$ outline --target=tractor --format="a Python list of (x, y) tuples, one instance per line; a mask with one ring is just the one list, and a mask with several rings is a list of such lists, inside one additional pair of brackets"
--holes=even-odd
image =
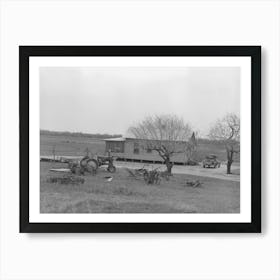
[(111, 156), (95, 156), (94, 158), (90, 158), (87, 156), (80, 161), (80, 166), (92, 173), (96, 173), (98, 168), (102, 166), (107, 165), (107, 171), (111, 173), (112, 173), (116, 172), (116, 168), (113, 163), (113, 157)]
[(112, 173), (116, 172), (116, 168), (113, 163), (113, 157), (111, 156), (96, 156), (93, 158), (91, 158), (87, 156), (85, 156), (78, 162), (69, 162), (69, 168), (71, 172), (79, 175), (83, 175), (86, 171), (92, 174), (96, 174), (98, 168), (102, 166), (107, 165), (107, 171), (111, 173)]

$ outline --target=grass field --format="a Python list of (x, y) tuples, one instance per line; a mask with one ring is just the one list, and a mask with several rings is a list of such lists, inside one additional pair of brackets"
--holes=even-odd
[[(111, 182), (107, 182), (104, 176), (112, 175), (101, 168), (95, 176), (88, 175), (84, 176), (85, 183), (80, 185), (66, 185), (54, 183), (48, 183), (47, 180), (50, 176), (60, 176), (49, 171), (50, 168), (63, 168), (66, 164), (49, 162), (41, 162), (40, 193), (40, 209), (41, 213), (238, 213), (240, 210), (240, 195), (239, 182), (180, 174), (176, 174), (168, 181), (162, 180), (160, 185), (148, 185), (142, 180), (138, 180), (129, 177), (127, 171), (122, 168), (118, 168)], [(203, 183), (202, 187), (194, 188), (185, 186), (186, 179), (191, 180), (199, 180)]]
[(60, 135), (47, 135), (41, 134), (40, 141), (40, 152), (41, 156), (48, 156), (52, 155), (53, 146), (55, 150), (56, 155), (61, 156), (83, 156), (87, 147), (93, 154), (97, 153), (102, 155), (105, 151), (105, 142), (102, 140), (89, 137), (82, 136)]

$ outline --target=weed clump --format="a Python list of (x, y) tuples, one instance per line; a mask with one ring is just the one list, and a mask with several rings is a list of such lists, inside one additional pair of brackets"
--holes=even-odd
[(71, 175), (66, 175), (62, 176), (57, 176), (53, 177), (53, 176), (48, 178), (47, 181), (49, 183), (55, 183), (68, 185), (69, 184), (76, 185), (83, 184), (85, 181), (85, 179), (77, 176)]

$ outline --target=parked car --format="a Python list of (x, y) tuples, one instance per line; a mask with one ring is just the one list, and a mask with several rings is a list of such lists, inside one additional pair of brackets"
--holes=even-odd
[(209, 168), (211, 167), (215, 168), (219, 168), (221, 164), (221, 162), (217, 160), (217, 156), (215, 155), (209, 155), (203, 160), (202, 164), (204, 169), (205, 168)]

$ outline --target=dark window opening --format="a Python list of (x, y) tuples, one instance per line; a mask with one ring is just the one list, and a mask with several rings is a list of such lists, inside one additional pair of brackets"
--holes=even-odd
[(108, 142), (107, 145), (107, 149), (105, 150), (112, 152), (119, 153), (123, 153), (124, 151), (124, 143), (120, 142)]
[(134, 154), (139, 154), (140, 150), (139, 145), (139, 143), (135, 142), (134, 143)]

